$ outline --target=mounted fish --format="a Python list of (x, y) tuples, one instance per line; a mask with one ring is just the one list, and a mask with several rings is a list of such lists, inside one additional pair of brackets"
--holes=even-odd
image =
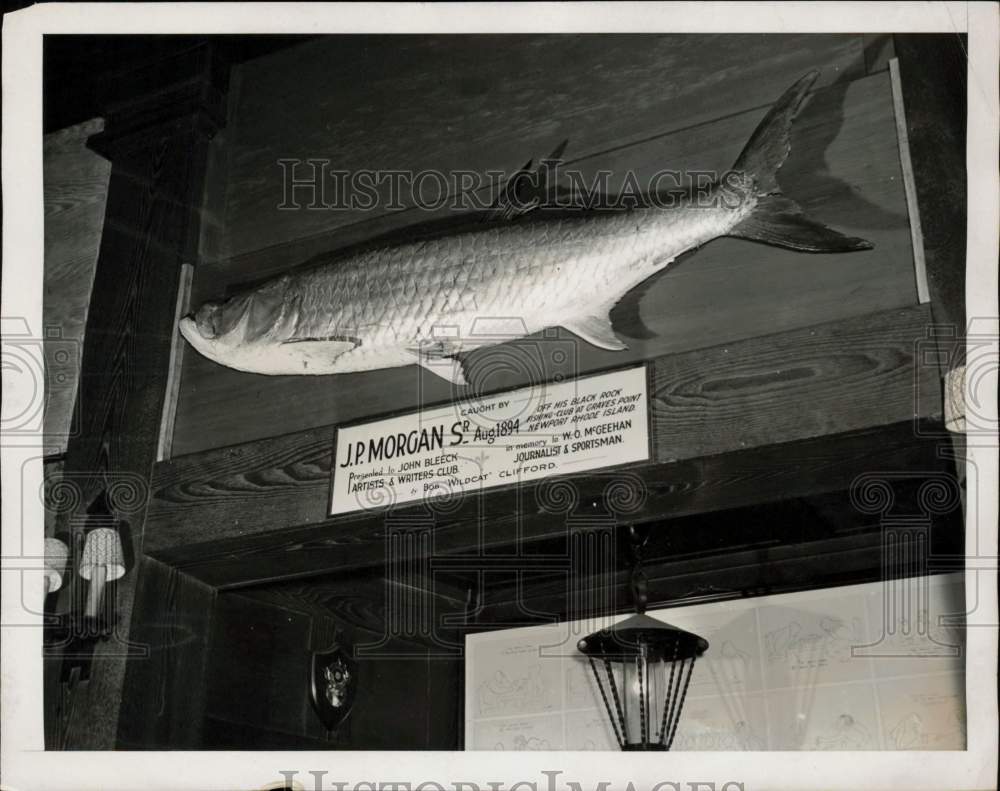
[[(459, 354), (560, 325), (602, 350), (624, 350), (627, 346), (614, 334), (608, 312), (626, 293), (673, 262), (679, 255), (725, 235), (806, 252), (833, 253), (871, 249), (870, 242), (842, 234), (806, 217), (793, 200), (781, 194), (775, 176), (790, 152), (790, 128), (819, 72), (802, 77), (769, 109), (733, 166), (704, 195), (690, 196), (675, 205), (546, 217), (535, 214), (512, 220), (506, 207), (499, 212), (503, 221), (454, 234), (369, 249), (283, 276), (220, 303), (210, 301), (180, 322), (180, 332), (201, 354), (223, 365), (243, 371), (273, 375), (316, 375), (346, 373), (416, 364), (459, 385), (467, 384)], [(517, 317), (519, 330), (508, 338), (476, 337), (473, 324), (484, 317)]]

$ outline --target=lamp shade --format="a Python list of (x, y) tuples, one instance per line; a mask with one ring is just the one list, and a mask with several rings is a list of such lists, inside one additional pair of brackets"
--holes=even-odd
[(966, 430), (966, 409), (965, 396), (966, 366), (962, 365), (948, 371), (945, 377), (944, 396), (944, 420), (946, 428), (950, 431), (963, 434)]
[(44, 546), (45, 579), (47, 584), (47, 592), (51, 593), (61, 588), (68, 557), (68, 546), (60, 540), (55, 538), (46, 538)]
[(91, 580), (94, 570), (98, 567), (103, 567), (107, 570), (105, 580), (110, 581), (120, 579), (125, 574), (125, 567), (121, 542), (118, 532), (111, 528), (97, 528), (87, 533), (83, 552), (79, 567), (79, 575), (87, 580)]
[(578, 648), (589, 660), (600, 695), (619, 745), (624, 750), (668, 750), (672, 744), (695, 662), (708, 648), (707, 640), (644, 614), (637, 614), (609, 628), (598, 631), (579, 641)]

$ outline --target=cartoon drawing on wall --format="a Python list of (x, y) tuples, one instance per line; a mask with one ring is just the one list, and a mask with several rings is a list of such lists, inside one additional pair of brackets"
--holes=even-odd
[(851, 647), (864, 642), (864, 629), (860, 618), (852, 618), (849, 624), (839, 617), (822, 616), (813, 629), (807, 629), (798, 621), (792, 621), (782, 628), (764, 634), (767, 661), (772, 664), (786, 664), (790, 667), (825, 666), (832, 660), (851, 658)]
[[(548, 740), (536, 737), (527, 737), (522, 734), (518, 734), (513, 739), (511, 750), (520, 751), (544, 751), (552, 749)], [(502, 742), (496, 742), (494, 750), (502, 751), (507, 749)]]
[(961, 695), (964, 679), (945, 675), (923, 677), (921, 691), (906, 688), (912, 682), (905, 678), (886, 681), (880, 685), (879, 694), (882, 701), (882, 719), (886, 749), (908, 750), (961, 749), (966, 745), (965, 707)]
[(718, 751), (759, 751), (767, 749), (766, 741), (757, 731), (754, 725), (745, 720), (738, 720), (721, 729), (692, 731), (686, 732), (683, 727), (679, 728), (673, 749), (691, 751), (713, 750)]
[(721, 643), (717, 656), (708, 657), (705, 663), (714, 682), (720, 692), (746, 689), (752, 660), (751, 654), (741, 649), (731, 641), (727, 640)]
[(935, 722), (933, 718), (927, 720), (915, 711), (907, 714), (888, 730), (888, 745), (889, 749), (905, 750), (948, 749), (955, 743), (962, 745), (966, 743), (966, 727), (964, 711), (956, 706), (949, 713), (943, 722)]
[[(749, 722), (747, 687), (752, 656), (747, 652), (742, 650), (731, 641), (722, 642), (717, 656), (710, 657), (706, 664), (715, 686), (715, 693), (725, 708), (725, 712), (732, 726), (732, 732), (729, 736), (732, 747), (717, 746), (711, 749), (741, 749), (745, 750), (764, 749), (765, 745), (763, 740), (755, 734)], [(693, 745), (688, 749), (708, 749), (703, 745)]]
[(814, 740), (812, 749), (821, 750), (864, 750), (876, 748), (871, 731), (851, 714), (842, 713), (834, 718)]
[(574, 658), (567, 660), (565, 666), (565, 691), (566, 697), (565, 704), (566, 708), (591, 708), (594, 702), (596, 689), (592, 673), (588, 665), (580, 659)]
[(540, 700), (545, 694), (546, 689), (541, 678), (541, 666), (536, 664), (528, 668), (526, 674), (511, 678), (502, 670), (497, 670), (492, 677), (481, 683), (478, 690), (479, 710), (481, 715), (489, 716), (505, 712), (521, 712), (531, 700)]

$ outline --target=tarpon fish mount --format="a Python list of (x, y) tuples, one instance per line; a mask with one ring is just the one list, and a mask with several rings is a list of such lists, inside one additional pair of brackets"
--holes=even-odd
[[(222, 365), (242, 371), (271, 375), (319, 375), (349, 373), (417, 364), (457, 385), (467, 384), (459, 354), (561, 325), (600, 350), (626, 350), (612, 328), (609, 312), (625, 294), (683, 254), (721, 236), (737, 237), (804, 252), (835, 253), (872, 249), (870, 241), (847, 236), (805, 216), (798, 204), (781, 193), (775, 176), (790, 152), (790, 129), (819, 73), (813, 70), (790, 87), (765, 115), (732, 167), (712, 186), (708, 200), (682, 200), (675, 205), (546, 217), (531, 213), (512, 222), (506, 206), (498, 212), (504, 221), (438, 237), (374, 247), (284, 275), (221, 302), (209, 302), (179, 322), (182, 335), (202, 355)], [(518, 317), (518, 333), (507, 337), (477, 337), (473, 324), (483, 317)]]

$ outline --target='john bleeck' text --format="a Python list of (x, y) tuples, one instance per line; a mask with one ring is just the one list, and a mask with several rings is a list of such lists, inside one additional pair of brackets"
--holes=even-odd
[[(445, 440), (445, 425), (440, 425), (427, 428), (414, 429), (408, 432), (401, 432), (347, 444), (344, 459), (339, 467), (344, 468), (360, 464), (389, 460), (398, 456), (443, 449)], [(462, 424), (459, 420), (451, 425), (449, 446), (461, 444), (463, 440)]]

